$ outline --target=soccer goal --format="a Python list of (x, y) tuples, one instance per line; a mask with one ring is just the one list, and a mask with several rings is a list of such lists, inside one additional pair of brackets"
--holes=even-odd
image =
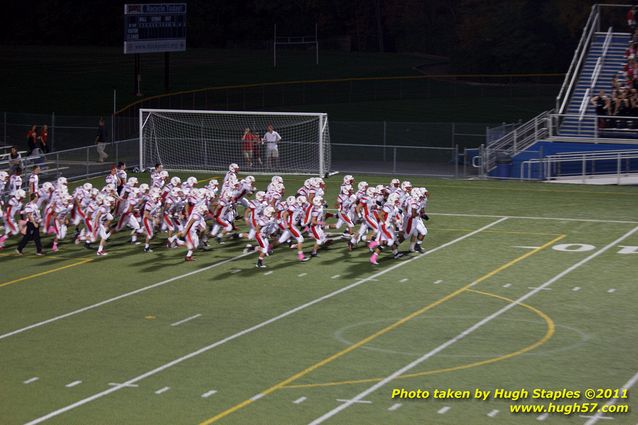
[[(211, 171), (224, 172), (230, 163), (237, 163), (246, 173), (309, 174), (324, 176), (330, 171), (330, 139), (327, 113), (302, 113), (188, 110), (150, 109), (139, 109), (139, 159), (142, 170), (161, 162), (166, 169)], [(270, 124), (282, 138), (277, 143), (276, 153), (272, 144), (261, 142)], [(242, 140), (246, 127), (254, 133), (253, 143)]]

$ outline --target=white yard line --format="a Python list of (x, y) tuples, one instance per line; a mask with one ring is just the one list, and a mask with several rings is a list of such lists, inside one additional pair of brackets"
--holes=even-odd
[(198, 314), (191, 316), (177, 322), (171, 324), (170, 326), (174, 327), (192, 320), (194, 319), (202, 316), (202, 314)]
[(354, 403), (365, 404), (372, 404), (372, 401), (364, 400), (356, 400), (356, 401), (345, 399), (336, 399), (336, 401), (346, 403), (350, 403), (350, 402)]
[[(626, 382), (622, 387), (623, 390), (628, 390), (632, 388), (638, 381), (638, 372)], [(604, 417), (602, 413), (598, 413), (591, 418), (583, 425), (593, 425), (601, 419), (607, 419), (607, 417)], [(618, 401), (617, 397), (608, 401), (604, 406), (609, 406), (614, 404)]]
[(495, 215), (474, 214), (454, 213), (436, 213), (428, 212), (428, 215), (441, 216), (471, 217), (497, 218), (502, 217), (514, 219), (543, 220), (571, 221), (576, 222), (610, 223), (627, 224), (638, 224), (638, 221), (620, 220), (592, 219), (565, 218), (559, 217), (549, 217), (527, 216), (515, 216), (507, 215), (509, 216)]
[(613, 293), (617, 290), (614, 288), (609, 289), (607, 292), (609, 293)]
[(24, 384), (30, 384), (40, 379), (37, 377), (33, 377), (27, 380), (23, 381)]
[(540, 247), (536, 246), (513, 246), (513, 248), (528, 249), (536, 249)]
[[(318, 425), (331, 418), (342, 411), (350, 407), (358, 400), (363, 399), (380, 388), (449, 347), (469, 335), (475, 331), (541, 291), (544, 288), (549, 286), (571, 272), (577, 269), (591, 260), (604, 253), (638, 231), (638, 226), (631, 230), (612, 242), (566, 269), (541, 285), (522, 296), (471, 326), (456, 336), (384, 378), (358, 394), (348, 402), (342, 404), (327, 412), (309, 423), (309, 425)], [(638, 378), (638, 373), (627, 384), (633, 384)], [(585, 424), (586, 425), (592, 425), (593, 422)]]
[(272, 274), (274, 272), (272, 270), (264, 273), (265, 276), (268, 275)]
[(445, 406), (441, 408), (436, 412), (439, 414), (444, 414), (448, 411), (450, 410), (450, 406)]
[(340, 277), (342, 275), (336, 274), (338, 275), (334, 275), (330, 278), (332, 279), (336, 279)]
[(386, 410), (390, 411), (394, 411), (401, 407), (402, 404), (400, 403), (395, 403)]
[(65, 387), (70, 388), (74, 387), (82, 383), (82, 381), (81, 380), (77, 380), (65, 385)]
[(438, 280), (434, 281), (434, 284), (439, 284), (443, 282), (443, 280)]
[(202, 398), (207, 398), (217, 393), (217, 390), (209, 390), (201, 395)]
[(402, 283), (406, 282), (410, 279), (406, 278), (401, 279), (399, 282)]
[(508, 288), (511, 287), (511, 284), (509, 283), (503, 285), (504, 288)]
[(578, 291), (582, 288), (577, 286), (575, 287), (573, 287), (572, 291)]
[[(118, 383), (110, 383), (107, 385), (112, 386), (121, 386), (124, 384)], [(126, 385), (127, 387), (136, 388), (139, 386), (135, 384), (129, 384), (131, 385)]]
[[(398, 268), (459, 242), (494, 226), (508, 219), (503, 217), (497, 220), (471, 232), (429, 250), (420, 255), (413, 257), (382, 270), (365, 279), (358, 280), (351, 284), (289, 310), (279, 315), (238, 332), (160, 366), (128, 380), (119, 387), (113, 387), (97, 393), (37, 418), (24, 425), (34, 425), (45, 421), (122, 389), (125, 385), (134, 384), (192, 358), (233, 340), (262, 328), (305, 309), (357, 287), (368, 281), (372, 280), (376, 277), (392, 272)], [(253, 397), (261, 398), (265, 395), (261, 393)]]
[(500, 411), (495, 409), (491, 411), (486, 415), (489, 417), (493, 417), (497, 416), (497, 415), (499, 412)]
[(552, 290), (552, 288), (547, 288), (538, 287), (528, 286), (528, 289), (538, 289), (540, 288), (540, 290)]
[(213, 264), (209, 266), (180, 275), (136, 290), (131, 291), (85, 307), (39, 322), (33, 324), (4, 334), (0, 335), (0, 340), (52, 323), (99, 307), (146, 291), (152, 289), (159, 287), (190, 276), (204, 272), (244, 257), (253, 253), (245, 253)]
[(159, 395), (170, 390), (170, 387), (166, 386), (167, 387), (164, 387), (155, 391), (155, 394)]
[(301, 273), (297, 276), (299, 277), (303, 277), (307, 275), (307, 273)]
[(543, 421), (547, 419), (549, 415), (546, 413), (544, 413), (540, 415), (537, 417), (538, 422), (539, 421)]
[(304, 402), (307, 398), (308, 397), (303, 396), (293, 401), (294, 404), (299, 404)]

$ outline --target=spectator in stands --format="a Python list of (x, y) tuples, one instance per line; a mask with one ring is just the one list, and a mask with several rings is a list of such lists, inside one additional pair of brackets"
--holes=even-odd
[(107, 134), (103, 117), (99, 118), (98, 130), (97, 135), (95, 140), (98, 157), (98, 162), (103, 163), (105, 159), (107, 159), (109, 155), (105, 152), (105, 148), (107, 143)]
[(30, 155), (37, 154), (38, 153), (33, 151), (38, 148), (38, 139), (37, 128), (35, 124), (33, 124), (31, 128), (27, 133), (26, 135), (27, 139), (27, 153), (30, 157)]
[(48, 128), (47, 124), (44, 124), (41, 131), (38, 140), (39, 138), (39, 146), (43, 153), (45, 153), (45, 154), (50, 152), (50, 147), (48, 143)]
[(242, 145), (241, 147), (242, 151), (242, 155), (244, 162), (247, 167), (253, 167), (254, 136), (250, 128), (245, 128), (244, 133), (242, 137)]
[(598, 128), (605, 128), (605, 120), (603, 116), (607, 115), (608, 107), (609, 103), (609, 99), (606, 95), (604, 90), (600, 90), (599, 94), (591, 98), (590, 103), (595, 107), (596, 113), (598, 117)]
[(9, 173), (11, 174), (15, 174), (16, 170), (22, 167), (22, 159), (20, 154), (15, 146), (12, 146), (9, 155), (9, 165), (10, 169)]
[(633, 34), (634, 30), (635, 32), (636, 26), (637, 9), (635, 5), (628, 10), (626, 17), (628, 26), (629, 26), (630, 30)]

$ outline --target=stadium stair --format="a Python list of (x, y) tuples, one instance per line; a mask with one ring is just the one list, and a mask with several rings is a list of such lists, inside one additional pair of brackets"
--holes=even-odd
[[(611, 80), (623, 67), (626, 62), (624, 55), (630, 39), (630, 34), (613, 33), (612, 37), (603, 66), (591, 95), (597, 94), (602, 88), (608, 95), (611, 91)], [(601, 55), (606, 33), (596, 33), (586, 57), (566, 110), (566, 114), (578, 114), (583, 97), (590, 85), (591, 79), (597, 60)], [(563, 121), (559, 130), (559, 135), (563, 137), (595, 137), (595, 118), (585, 118), (581, 121), (576, 117), (566, 117)], [(595, 108), (588, 102), (586, 115), (595, 115)]]

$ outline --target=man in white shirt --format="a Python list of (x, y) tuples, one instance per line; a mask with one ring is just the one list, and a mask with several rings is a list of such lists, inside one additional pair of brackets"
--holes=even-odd
[(273, 167), (273, 162), (276, 167), (279, 157), (278, 148), (278, 142), (282, 139), (278, 132), (274, 130), (272, 124), (268, 124), (267, 131), (263, 136), (262, 141), (266, 146), (266, 160), (268, 169)]

